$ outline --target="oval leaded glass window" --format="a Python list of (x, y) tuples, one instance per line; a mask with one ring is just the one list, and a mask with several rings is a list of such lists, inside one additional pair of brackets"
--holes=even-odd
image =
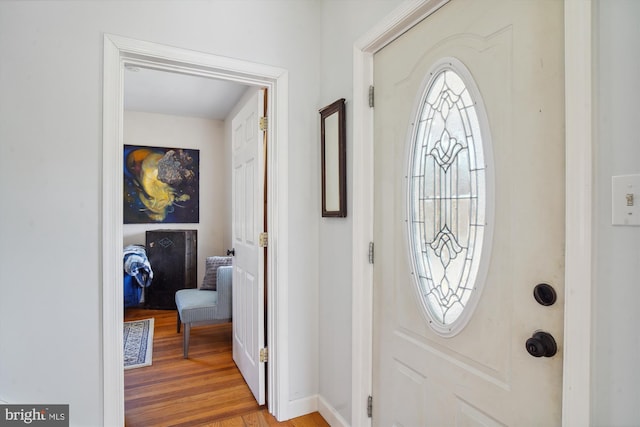
[(420, 98), (411, 140), (408, 181), (408, 234), (413, 273), (418, 293), (432, 328), (441, 335), (450, 336), (459, 332), (466, 324), (478, 300), (484, 274), (480, 274), (488, 257), (487, 209), (487, 149), (489, 139), (479, 94), (470, 74), (460, 61), (448, 58), (434, 66), (428, 77), (426, 88)]

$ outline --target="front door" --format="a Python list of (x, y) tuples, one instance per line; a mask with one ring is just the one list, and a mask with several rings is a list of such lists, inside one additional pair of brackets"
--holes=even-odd
[[(563, 2), (558, 0), (452, 0), (374, 55), (375, 106), (374, 111), (374, 217), (373, 424), (377, 426), (550, 426), (561, 425), (562, 387), (564, 240), (564, 135)], [(556, 301), (545, 306), (534, 299), (534, 288), (543, 282), (555, 289)], [(558, 352), (551, 356), (552, 343), (540, 335), (529, 341), (540, 330), (554, 337)], [(553, 300), (552, 290), (537, 288), (542, 303)]]
[(258, 242), (264, 223), (264, 171), (263, 132), (258, 125), (264, 111), (264, 93), (259, 89), (247, 102), (232, 120), (232, 163), (233, 167), (232, 188), (232, 238), (235, 254), (233, 262), (233, 290), (232, 294), (233, 318), (233, 358), (259, 404), (265, 404), (265, 363), (260, 361), (260, 349), (265, 347), (264, 322), (264, 251)]

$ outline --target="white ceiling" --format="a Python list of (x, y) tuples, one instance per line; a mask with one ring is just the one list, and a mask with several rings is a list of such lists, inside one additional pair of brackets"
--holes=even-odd
[(127, 110), (224, 120), (248, 87), (241, 84), (221, 80), (138, 67), (126, 66), (125, 70), (124, 89), (124, 109)]

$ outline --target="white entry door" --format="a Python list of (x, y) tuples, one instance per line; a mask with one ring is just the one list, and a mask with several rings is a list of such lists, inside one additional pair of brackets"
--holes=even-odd
[[(452, 0), (374, 55), (375, 106), (374, 111), (374, 223), (373, 426), (557, 426), (561, 425), (562, 393), (564, 241), (564, 143), (563, 2), (558, 0)], [(541, 305), (534, 297), (534, 286), (545, 283), (555, 289), (557, 300), (551, 305)], [(529, 355), (553, 345), (540, 335), (526, 345), (537, 331), (549, 332), (557, 344), (557, 353), (550, 357)], [(460, 79), (449, 73), (439, 81), (436, 77), (451, 69)], [(549, 289), (539, 294), (543, 299), (554, 296)]]
[(232, 238), (235, 254), (233, 262), (233, 358), (259, 404), (265, 404), (265, 363), (260, 361), (260, 349), (264, 347), (264, 250), (259, 244), (259, 238), (263, 228), (264, 176), (263, 131), (260, 130), (259, 121), (264, 111), (264, 93), (259, 89), (232, 120), (232, 163), (233, 167), (232, 188)]

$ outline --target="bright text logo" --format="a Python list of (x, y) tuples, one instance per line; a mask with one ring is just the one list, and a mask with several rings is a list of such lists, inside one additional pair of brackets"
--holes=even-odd
[(28, 405), (0, 405), (0, 427), (9, 426), (29, 426), (29, 425), (41, 427), (69, 427), (69, 405)]

